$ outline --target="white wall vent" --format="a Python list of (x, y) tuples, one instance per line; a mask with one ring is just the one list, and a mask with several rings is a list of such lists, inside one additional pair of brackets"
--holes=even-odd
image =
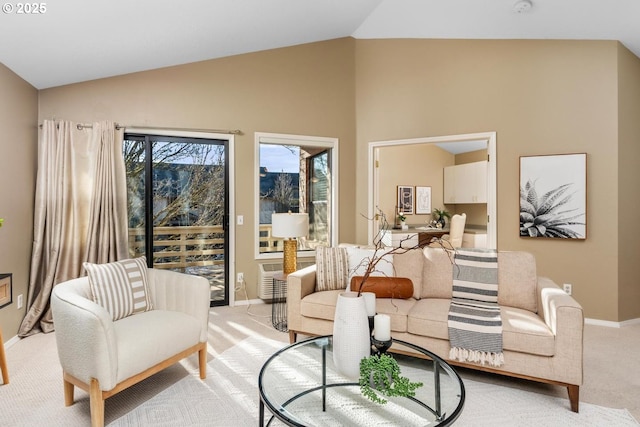
[[(263, 263), (259, 264), (259, 277), (258, 275), (259, 284), (258, 295), (260, 299), (267, 300), (271, 300), (273, 297), (273, 277), (275, 274), (282, 273), (283, 268), (283, 264), (281, 263)], [(305, 261), (299, 260), (297, 263), (297, 268), (301, 269), (311, 265), (315, 264), (315, 261)]]

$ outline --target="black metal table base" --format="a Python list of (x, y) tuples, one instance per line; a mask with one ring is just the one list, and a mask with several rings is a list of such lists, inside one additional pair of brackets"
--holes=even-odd
[(287, 318), (287, 306), (286, 302), (287, 288), (287, 283), (286, 276), (276, 275), (273, 279), (272, 304), (272, 325), (277, 331), (286, 332), (288, 331)]

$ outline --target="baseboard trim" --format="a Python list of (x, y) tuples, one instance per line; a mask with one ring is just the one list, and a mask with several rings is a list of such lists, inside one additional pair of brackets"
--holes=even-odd
[(234, 301), (233, 307), (234, 306), (243, 306), (252, 305), (265, 304), (265, 301), (261, 299), (254, 299), (252, 300)]
[(22, 339), (17, 335), (13, 337), (6, 342), (4, 343), (5, 349), (7, 349), (11, 347), (14, 344), (20, 341)]
[(620, 322), (609, 321), (596, 319), (585, 318), (585, 324), (608, 327), (618, 328), (640, 324), (640, 318), (632, 319)]

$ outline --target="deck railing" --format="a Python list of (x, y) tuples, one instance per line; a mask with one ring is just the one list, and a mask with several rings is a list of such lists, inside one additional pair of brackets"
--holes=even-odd
[[(210, 226), (181, 226), (153, 227), (153, 264), (155, 268), (169, 269), (183, 271), (190, 267), (222, 266), (225, 262), (224, 255), (224, 248), (225, 232), (221, 224)], [(270, 224), (260, 225), (260, 252), (283, 252), (283, 238), (272, 237)], [(132, 257), (142, 256), (145, 252), (144, 228), (129, 228), (129, 250)], [(304, 246), (308, 246), (310, 242), (305, 242)]]
[[(184, 271), (187, 267), (196, 267), (220, 265), (224, 265), (224, 237), (225, 232), (221, 224), (211, 226), (185, 226), (153, 227), (153, 244), (154, 250), (153, 257), (154, 267), (158, 268)], [(144, 228), (129, 228), (129, 249), (133, 256), (139, 256), (145, 253)]]

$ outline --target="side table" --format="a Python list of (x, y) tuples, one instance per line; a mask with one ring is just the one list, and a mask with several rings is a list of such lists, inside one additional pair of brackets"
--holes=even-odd
[(282, 332), (288, 332), (287, 321), (287, 307), (286, 303), (287, 289), (287, 275), (282, 273), (278, 273), (273, 276), (272, 297), (272, 324), (274, 328)]

